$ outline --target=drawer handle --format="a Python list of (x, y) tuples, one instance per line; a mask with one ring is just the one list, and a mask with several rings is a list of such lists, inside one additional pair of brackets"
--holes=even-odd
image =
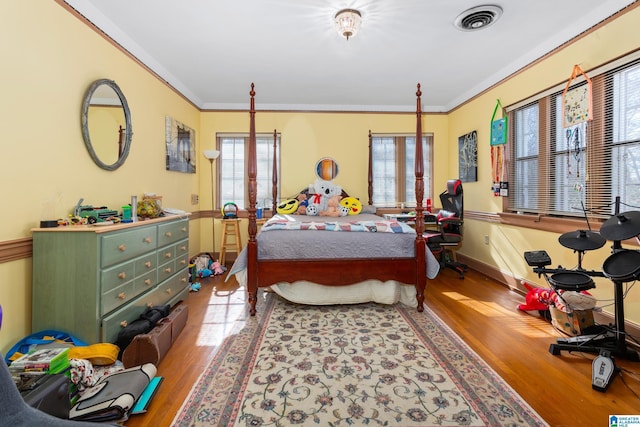
[(189, 278), (183, 277), (181, 280), (182, 283), (186, 283), (188, 279)]
[(154, 307), (153, 306), (153, 303), (147, 303), (147, 307), (150, 308)]
[(167, 273), (171, 273), (172, 270), (171, 267), (169, 267), (165, 269), (166, 274)]
[(166, 252), (165, 254), (165, 258), (167, 258), (167, 259), (172, 257), (172, 253), (170, 252)]
[(148, 287), (151, 283), (151, 280), (150, 279), (146, 279), (144, 282)]
[(188, 230), (186, 229), (188, 228), (185, 227), (181, 228), (182, 233), (183, 232), (186, 232)]
[(181, 251), (183, 251), (183, 252), (187, 250), (187, 247), (184, 245), (180, 247)]
[(122, 293), (118, 294), (118, 298), (122, 300), (126, 299), (126, 295), (123, 291)]
[(146, 266), (144, 267), (150, 268), (152, 264), (150, 263), (152, 262), (147, 261), (144, 265)]
[(171, 288), (168, 288), (166, 291), (167, 294), (171, 294), (172, 292)]
[(180, 264), (185, 265), (186, 264), (186, 260), (182, 259), (180, 262)]
[(152, 241), (153, 240), (149, 237), (147, 237), (144, 239), (144, 243), (151, 243)]
[(120, 321), (120, 326), (123, 328), (127, 326), (128, 322), (126, 320), (121, 322)]
[(126, 251), (126, 245), (124, 244), (122, 244), (117, 248), (122, 252)]
[(172, 233), (169, 231), (170, 232), (166, 232), (165, 235), (167, 237), (172, 237)]
[(126, 277), (126, 273), (124, 272), (122, 272), (118, 274), (118, 277), (121, 279), (125, 279)]

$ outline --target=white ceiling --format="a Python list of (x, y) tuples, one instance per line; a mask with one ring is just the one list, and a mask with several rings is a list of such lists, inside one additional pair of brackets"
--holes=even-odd
[[(168, 82), (201, 109), (247, 109), (251, 82), (256, 84), (256, 108), (260, 110), (415, 111), (415, 84), (421, 83), (424, 112), (449, 111), (485, 89), (632, 3), (628, 0), (498, 0), (492, 3), (502, 7), (504, 13), (496, 23), (477, 32), (462, 32), (452, 25), (456, 17), (467, 9), (485, 4), (482, 0), (114, 0), (64, 0)], [(356, 8), (362, 13), (362, 24), (359, 34), (348, 41), (338, 35), (333, 26), (334, 13), (344, 8)]]

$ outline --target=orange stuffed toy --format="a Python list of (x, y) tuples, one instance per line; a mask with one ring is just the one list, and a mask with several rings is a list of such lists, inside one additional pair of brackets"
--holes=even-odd
[(339, 217), (344, 215), (340, 209), (340, 204), (341, 196), (335, 195), (330, 197), (327, 203), (327, 209), (319, 212), (319, 215), (322, 216)]

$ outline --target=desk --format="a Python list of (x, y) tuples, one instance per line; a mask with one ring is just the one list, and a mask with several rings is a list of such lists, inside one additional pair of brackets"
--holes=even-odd
[[(384, 218), (387, 220), (396, 220), (399, 222), (404, 222), (414, 228), (415, 222), (415, 214), (384, 214)], [(424, 213), (424, 223), (425, 229), (431, 229), (438, 230), (438, 224), (435, 215), (428, 213)]]

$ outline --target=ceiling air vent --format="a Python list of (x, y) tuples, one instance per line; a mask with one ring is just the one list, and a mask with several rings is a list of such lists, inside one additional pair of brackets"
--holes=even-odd
[(473, 31), (488, 27), (494, 23), (502, 14), (502, 7), (495, 5), (485, 5), (472, 8), (467, 10), (462, 13), (455, 19), (454, 24), (457, 28), (463, 31)]

